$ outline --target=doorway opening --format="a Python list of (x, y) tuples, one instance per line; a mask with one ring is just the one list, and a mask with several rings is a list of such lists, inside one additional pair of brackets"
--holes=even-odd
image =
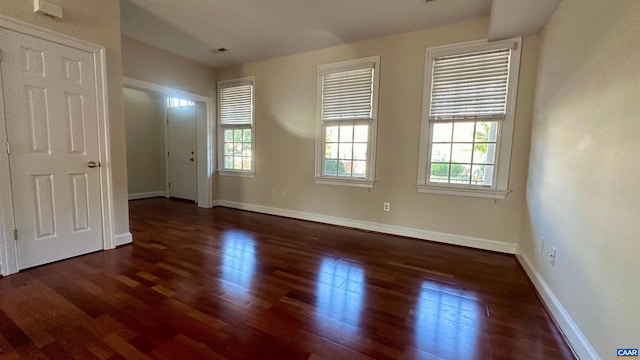
[(195, 202), (199, 207), (208, 208), (212, 206), (211, 196), (214, 153), (210, 99), (204, 96), (190, 93), (130, 78), (125, 78), (123, 92), (127, 149), (127, 160), (129, 201), (155, 197), (165, 197)]

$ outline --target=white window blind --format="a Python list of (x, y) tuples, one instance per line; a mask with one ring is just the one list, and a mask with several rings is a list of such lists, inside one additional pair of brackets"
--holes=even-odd
[(450, 120), (483, 119), (505, 120), (511, 48), (457, 55), (433, 58), (432, 77), (432, 83), (429, 120)]
[(374, 63), (366, 63), (364, 68), (357, 68), (344, 71), (338, 71), (321, 73), (322, 81), (322, 108), (321, 121), (350, 120), (366, 120), (373, 121), (373, 105)]
[(220, 125), (252, 125), (253, 119), (254, 104), (253, 93), (253, 82), (242, 82), (244, 83), (228, 85), (221, 88), (219, 92)]

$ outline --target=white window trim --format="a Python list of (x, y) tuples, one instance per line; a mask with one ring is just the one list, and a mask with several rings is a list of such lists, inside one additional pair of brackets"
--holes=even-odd
[[(317, 83), (317, 107), (316, 152), (315, 181), (317, 184), (330, 185), (338, 185), (372, 189), (376, 181), (375, 180), (376, 147), (378, 114), (378, 101), (380, 70), (380, 56), (373, 56), (318, 66)], [(322, 73), (333, 72), (348, 71), (359, 65), (373, 62), (374, 66), (373, 88), (372, 101), (372, 119), (370, 123), (367, 156), (367, 177), (361, 179), (348, 177), (328, 176), (323, 176), (324, 144), (324, 136), (322, 116)], [(332, 120), (335, 124), (339, 124), (341, 120)], [(353, 121), (345, 121), (353, 124)]]
[[(426, 193), (496, 199), (505, 199), (510, 190), (508, 189), (511, 154), (512, 147), (519, 73), (520, 58), (522, 38), (514, 38), (507, 40), (492, 42), (484, 40), (428, 48), (426, 52), (421, 129), (420, 149), (417, 186), (419, 192)], [(496, 163), (496, 173), (494, 186), (486, 188), (479, 186), (456, 184), (438, 184), (429, 182), (428, 172), (431, 157), (430, 150), (431, 127), (433, 123), (429, 120), (431, 93), (431, 71), (433, 63), (432, 59), (436, 57), (502, 48), (512, 47), (508, 84), (507, 103), (505, 118), (502, 122), (498, 136), (498, 145)]]
[(217, 170), (218, 174), (222, 176), (238, 177), (249, 178), (255, 178), (256, 176), (255, 171), (243, 170), (220, 169)]
[[(251, 178), (255, 178), (256, 174), (255, 168), (256, 160), (255, 137), (256, 132), (255, 129), (255, 76), (248, 76), (246, 77), (238, 78), (220, 81), (217, 82), (217, 111), (218, 119), (217, 123), (218, 131), (218, 167), (217, 171), (219, 175), (226, 176)], [(252, 148), (251, 166), (252, 170), (224, 169), (224, 129), (235, 128), (242, 128), (246, 126), (225, 126), (220, 124), (220, 90), (223, 88), (242, 85), (248, 83), (252, 84), (253, 98), (253, 107), (251, 123), (251, 150)]]

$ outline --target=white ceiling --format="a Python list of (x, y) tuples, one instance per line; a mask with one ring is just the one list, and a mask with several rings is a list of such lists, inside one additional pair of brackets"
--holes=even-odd
[(506, 39), (514, 37), (535, 34), (540, 32), (559, 4), (561, 0), (493, 0), (490, 23), (489, 38), (490, 41)]
[[(491, 0), (436, 0), (429, 2), (422, 0), (219, 0), (121, 0), (121, 25), (123, 34), (201, 63), (219, 67), (282, 56), (342, 44), (459, 22), (470, 19), (488, 16), (492, 13), (520, 13), (510, 2), (548, 3), (560, 0), (493, 0), (493, 10)], [(492, 19), (491, 27), (498, 29), (496, 38), (503, 34), (517, 32), (517, 22), (501, 28), (502, 22)], [(541, 28), (547, 19), (532, 20), (538, 24), (531, 26), (527, 20), (528, 28)], [(209, 50), (225, 47), (228, 52), (213, 54)], [(502, 10), (505, 6), (512, 10)]]

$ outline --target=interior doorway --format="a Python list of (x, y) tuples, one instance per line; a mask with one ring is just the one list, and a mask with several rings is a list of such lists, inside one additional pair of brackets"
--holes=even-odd
[(214, 150), (210, 99), (204, 96), (190, 93), (130, 78), (125, 78), (123, 91), (124, 99), (127, 148), (129, 200), (157, 197), (172, 197), (196, 202), (199, 207), (208, 208), (212, 207), (212, 183)]

